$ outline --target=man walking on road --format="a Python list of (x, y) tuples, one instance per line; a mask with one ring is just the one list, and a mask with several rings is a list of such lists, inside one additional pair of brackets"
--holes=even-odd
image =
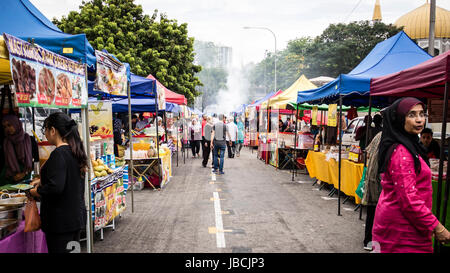
[(234, 158), (236, 151), (236, 142), (238, 130), (237, 126), (234, 122), (233, 118), (229, 118), (228, 120), (227, 127), (230, 137), (228, 138), (227, 136), (228, 150), (228, 157), (230, 158)]
[[(223, 170), (224, 162), (224, 158), (226, 147), (226, 137), (227, 135), (230, 139), (230, 135), (226, 125), (224, 122), (225, 120), (223, 114), (219, 114), (219, 122), (215, 123), (213, 127), (213, 131), (211, 137), (211, 145), (213, 149), (214, 168), (214, 172), (220, 174), (224, 174)], [(219, 152), (220, 154), (220, 163), (218, 162)]]
[(211, 136), (213, 127), (212, 118), (210, 117), (207, 118), (207, 122), (205, 125), (203, 130), (204, 136), (203, 155), (203, 160), (202, 164), (205, 168), (207, 164), (209, 159), (209, 156), (211, 152), (211, 140), (212, 140)]

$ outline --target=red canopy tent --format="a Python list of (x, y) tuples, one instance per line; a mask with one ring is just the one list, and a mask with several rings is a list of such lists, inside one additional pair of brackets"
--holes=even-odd
[(170, 90), (160, 83), (153, 75), (150, 74), (145, 78), (149, 79), (156, 80), (157, 84), (161, 85), (164, 88), (165, 92), (165, 96), (166, 102), (175, 103), (179, 105), (187, 105), (187, 100), (185, 96), (174, 92)]
[(409, 96), (427, 98), (444, 98), (445, 86), (450, 81), (450, 51), (437, 56), (422, 63), (408, 69), (377, 78), (372, 78), (370, 88), (370, 95), (373, 96), (400, 96), (398, 97)]

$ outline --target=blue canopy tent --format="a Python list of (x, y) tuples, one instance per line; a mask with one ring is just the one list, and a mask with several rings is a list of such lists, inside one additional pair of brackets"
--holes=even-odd
[[(371, 78), (379, 77), (403, 70), (423, 62), (431, 58), (431, 56), (411, 40), (403, 30), (394, 36), (384, 41), (377, 44), (372, 50), (352, 71), (347, 74), (342, 74), (333, 81), (319, 88), (305, 91), (298, 92), (297, 104), (306, 102), (315, 104), (330, 103), (336, 102), (343, 95), (343, 104), (357, 106), (367, 105), (369, 96)], [(387, 101), (385, 98), (374, 99), (373, 106), (384, 106)]]
[(277, 92), (273, 91), (271, 93), (270, 91), (267, 95), (260, 99), (256, 101), (252, 104), (248, 105), (249, 106), (257, 106), (261, 104), (263, 102), (267, 100), (271, 97)]
[(95, 67), (96, 62), (95, 51), (88, 41), (85, 34), (81, 34), (73, 35), (64, 33), (49, 20), (28, 0), (2, 0), (0, 3), (0, 9), (2, 12), (0, 19), (0, 32), (10, 34), (26, 41), (33, 39), (35, 43), (51, 51), (69, 58), (83, 63), (87, 63), (89, 67)]
[(246, 104), (242, 104), (233, 111), (231, 112), (239, 115), (240, 115), (244, 113), (245, 111), (246, 106), (247, 106)]
[(191, 112), (199, 116), (202, 116), (203, 114), (201, 111), (195, 108), (186, 107), (191, 111)]
[[(156, 112), (156, 104), (154, 98), (131, 98), (131, 112)], [(112, 107), (114, 113), (119, 112), (128, 112), (128, 99), (119, 99), (114, 101), (113, 102)], [(165, 111), (170, 112), (179, 112), (179, 106), (175, 104), (166, 102), (166, 110), (159, 110), (160, 113)]]
[[(370, 95), (370, 83), (371, 79), (403, 70), (421, 63), (431, 58), (431, 56), (421, 48), (402, 31), (394, 36), (384, 41), (377, 44), (372, 50), (352, 71), (347, 74), (342, 74), (335, 80), (319, 88), (305, 91), (298, 92), (297, 103), (303, 103), (307, 102), (312, 104), (333, 103), (339, 102), (340, 107), (338, 121), (342, 119), (342, 104), (357, 106), (369, 105), (369, 115), (371, 115), (371, 105), (382, 107), (389, 103), (388, 98), (384, 97), (376, 97), (372, 99)], [(339, 141), (339, 169), (338, 176), (339, 184), (337, 192), (338, 194), (338, 214), (340, 217), (341, 167), (341, 149), (342, 141)], [(337, 122), (339, 130), (341, 131), (341, 122)], [(366, 133), (366, 143), (368, 140), (368, 133)], [(362, 215), (362, 208), (360, 211), (360, 220)], [(364, 166), (366, 166), (366, 160), (364, 160)]]

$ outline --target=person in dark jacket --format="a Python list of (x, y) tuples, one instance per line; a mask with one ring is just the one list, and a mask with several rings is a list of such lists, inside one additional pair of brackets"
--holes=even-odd
[(60, 111), (49, 116), (44, 122), (44, 130), (47, 140), (56, 147), (42, 167), (40, 181), (35, 181), (31, 184), (36, 187), (30, 190), (31, 195), (41, 199), (40, 213), (42, 230), (45, 234), (49, 253), (62, 253), (67, 252), (72, 249), (67, 249), (69, 242), (76, 242), (80, 240), (80, 232), (85, 226), (87, 213), (85, 207), (84, 194), (85, 184), (84, 182), (85, 174), (88, 169), (88, 159), (78, 132), (77, 123), (68, 116)]
[[(421, 133), (420, 136), (420, 140), (424, 147), (425, 147), (428, 158), (436, 159), (440, 159), (440, 149), (441, 149), (439, 144), (438, 141), (434, 140), (433, 137), (433, 131), (429, 128), (424, 128)], [(443, 159), (446, 160), (446, 158)]]

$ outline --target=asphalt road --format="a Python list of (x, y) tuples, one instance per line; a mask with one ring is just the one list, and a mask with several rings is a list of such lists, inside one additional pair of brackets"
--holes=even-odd
[(354, 212), (355, 204), (350, 200), (340, 208), (342, 216), (337, 216), (337, 194), (331, 200), (326, 189), (319, 190), (319, 185), (313, 185), (313, 180), (305, 175), (298, 175), (293, 183), (289, 171), (280, 171), (256, 158), (256, 151), (252, 152), (247, 148), (243, 148), (241, 156), (231, 159), (225, 158), (224, 175), (212, 176), (210, 168), (202, 168), (200, 159), (186, 158), (186, 164), (181, 157), (177, 168), (174, 162), (174, 175), (165, 188), (160, 191), (155, 191), (149, 188), (134, 192), (134, 213), (131, 212), (131, 191), (127, 196), (127, 209), (117, 221), (115, 230), (104, 229), (104, 241), (100, 240), (97, 232), (95, 238), (93, 252), (100, 253), (265, 253), (368, 253), (363, 250), (364, 221), (359, 220), (359, 212)]

